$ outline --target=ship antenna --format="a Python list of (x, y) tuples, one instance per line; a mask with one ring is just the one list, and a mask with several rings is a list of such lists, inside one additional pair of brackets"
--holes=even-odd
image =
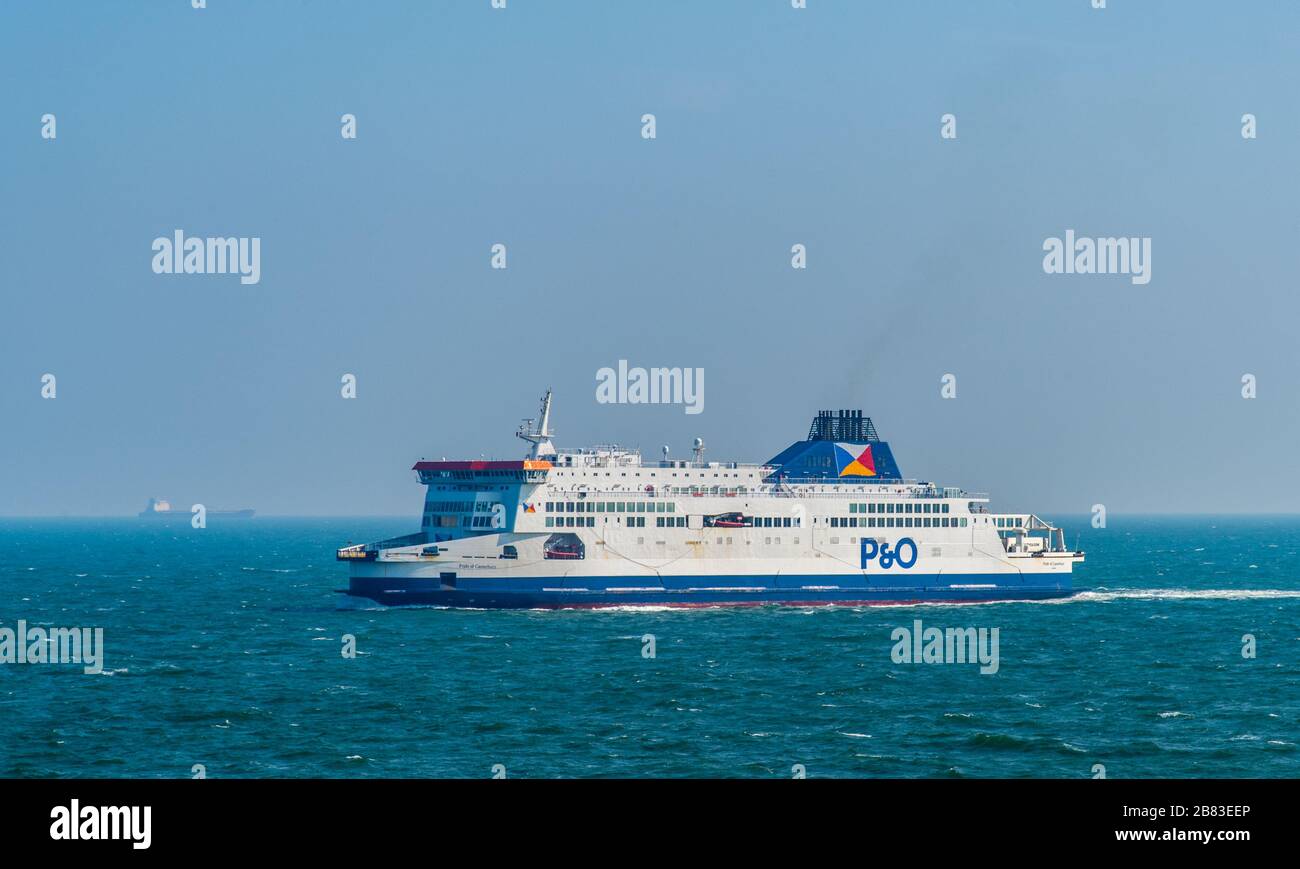
[(552, 433), (550, 429), (550, 417), (552, 397), (552, 390), (548, 389), (541, 400), (540, 413), (540, 426), (533, 428), (534, 419), (525, 419), (517, 431), (516, 436), (531, 443), (530, 457), (536, 459), (555, 455), (556, 451), (551, 441)]
[(541, 402), (541, 406), (540, 411), (541, 421), (539, 433), (543, 438), (548, 438), (552, 435), (549, 430), (549, 425), (552, 397), (552, 391), (548, 388)]

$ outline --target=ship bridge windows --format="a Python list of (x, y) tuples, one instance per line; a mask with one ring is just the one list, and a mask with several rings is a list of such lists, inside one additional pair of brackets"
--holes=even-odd
[(470, 501), (431, 501), (426, 503), (426, 509), (431, 512), (470, 512), (474, 507), (474, 502)]
[(424, 525), (428, 527), (451, 528), (455, 528), (459, 523), (459, 519), (458, 515), (441, 515), (432, 513), (427, 515)]

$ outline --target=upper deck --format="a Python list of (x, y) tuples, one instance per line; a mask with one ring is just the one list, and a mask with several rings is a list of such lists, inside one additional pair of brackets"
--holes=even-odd
[(600, 493), (632, 498), (696, 496), (795, 498), (823, 499), (863, 496), (893, 500), (917, 498), (986, 501), (988, 495), (903, 477), (887, 443), (881, 440), (871, 419), (858, 410), (822, 411), (814, 418), (806, 440), (795, 442), (768, 462), (704, 461), (704, 441), (696, 438), (691, 459), (672, 459), (666, 446), (663, 459), (647, 463), (638, 449), (609, 444), (560, 449), (553, 446), (549, 429), (550, 395), (543, 399), (541, 427), (526, 420), (517, 435), (533, 444), (532, 457), (520, 460), (420, 461), (413, 466), (422, 484), (456, 490), (514, 485), (531, 487), (545, 484), (549, 493), (582, 497)]

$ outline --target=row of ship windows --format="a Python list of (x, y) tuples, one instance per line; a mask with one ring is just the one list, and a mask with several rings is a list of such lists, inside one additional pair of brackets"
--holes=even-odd
[[(595, 527), (595, 516), (560, 516), (554, 517), (548, 516), (545, 520), (545, 527)], [(656, 517), (658, 527), (675, 527), (671, 524), (673, 519), (680, 519), (680, 527), (685, 527), (685, 517)], [(627, 516), (626, 521), (626, 527), (646, 527), (646, 516)], [(669, 524), (665, 526), (665, 519)]]
[[(830, 527), (851, 527), (948, 528), (967, 527), (967, 518), (928, 517), (870, 518), (866, 519), (831, 517)], [(545, 520), (545, 527), (595, 527), (595, 516), (564, 516), (556, 517), (548, 516)], [(798, 518), (783, 517), (752, 517), (753, 527), (801, 527)], [(686, 516), (656, 517), (656, 527), (687, 527)], [(627, 527), (645, 527), (645, 516), (628, 516)], [(475, 521), (474, 527), (490, 527), (490, 517), (473, 517)], [(470, 527), (466, 516), (466, 527)]]
[(458, 524), (465, 528), (491, 528), (494, 517), (490, 515), (462, 516), (452, 515), (439, 515), (430, 513), (426, 515), (424, 525), (428, 527), (455, 528)]
[[(666, 501), (612, 502), (588, 501), (577, 502), (545, 502), (545, 512), (566, 513), (574, 512), (663, 513), (675, 512), (675, 502)], [(850, 513), (909, 514), (948, 514), (950, 505), (946, 503), (863, 503), (849, 505)]]
[[(829, 517), (829, 526), (835, 528), (861, 527), (902, 528), (922, 527), (947, 528), (967, 527), (967, 518), (948, 517)], [(426, 526), (454, 527), (458, 524), (466, 528), (491, 528), (494, 517), (490, 515), (462, 516), (449, 515), (441, 516), (431, 513), (426, 518)], [(745, 524), (755, 527), (801, 527), (799, 517), (749, 517)], [(544, 527), (595, 527), (595, 516), (570, 517), (555, 517), (547, 516)], [(656, 527), (687, 527), (686, 516), (656, 516)], [(626, 516), (626, 527), (645, 527), (645, 516)], [(1002, 527), (1013, 527), (1013, 520), (997, 519), (998, 525)]]
[(665, 485), (656, 489), (660, 494), (689, 496), (702, 495), (716, 495), (733, 496), (750, 494), (751, 488), (743, 485), (737, 486), (700, 485), (680, 486), (671, 486)]
[[(606, 512), (627, 513), (674, 513), (676, 504), (670, 501), (605, 502), (595, 501), (577, 502), (545, 502), (545, 512), (566, 513), (602, 513)], [(850, 504), (850, 513), (949, 513), (949, 504)], [(490, 513), (495, 506), (495, 502), (451, 501), (428, 502), (426, 509), (427, 513), (468, 512), (479, 512)], [(845, 519), (830, 519), (831, 527), (859, 527), (859, 520), (853, 517)], [(998, 527), (1017, 527), (1020, 523), (1015, 519), (996, 519)], [(866, 527), (894, 527), (892, 523), (876, 525), (877, 520), (871, 519), (863, 523)], [(946, 523), (933, 527), (950, 527)], [(922, 527), (930, 527), (928, 522)]]
[[(712, 472), (712, 478), (722, 477), (727, 478), (733, 477), (738, 478), (758, 479), (760, 475), (756, 472), (744, 473), (737, 472), (733, 474)], [(556, 470), (554, 476), (599, 477), (601, 472), (564, 471)], [(679, 476), (687, 478), (709, 478), (709, 474), (705, 472), (694, 473), (684, 472)], [(657, 472), (647, 472), (648, 477), (657, 477)], [(642, 472), (633, 472), (633, 476), (642, 477)], [(610, 477), (612, 472), (605, 471), (603, 476)], [(629, 472), (620, 472), (620, 476), (627, 477)], [(671, 477), (679, 477), (678, 472), (672, 472)]]
[(856, 517), (830, 517), (830, 527), (967, 527), (967, 519), (954, 517), (869, 517), (860, 519)]
[[(545, 527), (595, 527), (595, 516), (548, 516), (545, 520)], [(799, 517), (751, 517), (752, 527), (788, 527), (802, 527)], [(686, 516), (656, 516), (655, 527), (673, 527), (684, 528), (688, 527)], [(627, 516), (626, 527), (646, 527), (646, 516)]]
[(666, 501), (612, 502), (607, 502), (585, 501), (587, 502), (545, 502), (545, 509), (548, 512), (562, 513), (581, 512), (655, 513), (675, 513), (675, 503)]
[(851, 503), (849, 507), (849, 513), (941, 513), (945, 514), (949, 513), (949, 503)]
[(461, 480), (471, 480), (489, 478), (524, 479), (544, 479), (546, 472), (539, 470), (482, 470), (470, 471), (433, 472), (443, 477)]

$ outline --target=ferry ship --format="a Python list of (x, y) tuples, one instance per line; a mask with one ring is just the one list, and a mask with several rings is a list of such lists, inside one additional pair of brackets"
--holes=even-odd
[(350, 565), (349, 596), (381, 604), (479, 608), (590, 608), (626, 606), (859, 605), (1035, 600), (1070, 596), (1072, 567), (1085, 553), (1065, 548), (1064, 531), (1029, 513), (989, 513), (987, 495), (903, 478), (888, 443), (880, 439), (871, 419), (858, 410), (820, 411), (806, 436), (762, 464), (704, 460), (704, 443), (696, 438), (692, 459), (645, 460), (637, 450), (610, 445), (557, 450), (550, 427), (552, 396), (546, 392), (538, 419), (526, 419), (515, 434), (530, 444), (526, 458), (509, 461), (418, 461), (413, 469), (427, 490), (420, 532), (337, 550), (337, 559)]

